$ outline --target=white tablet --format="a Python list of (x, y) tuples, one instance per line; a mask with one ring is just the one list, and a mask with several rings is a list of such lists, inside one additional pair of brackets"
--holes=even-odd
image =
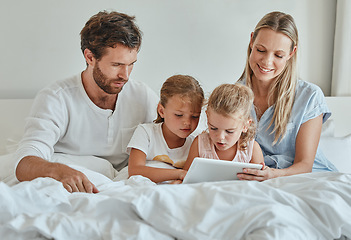
[(192, 183), (218, 181), (238, 180), (237, 173), (243, 172), (243, 168), (250, 168), (261, 169), (263, 165), (259, 164), (245, 163), (222, 160), (210, 159), (196, 157), (193, 161), (182, 183)]

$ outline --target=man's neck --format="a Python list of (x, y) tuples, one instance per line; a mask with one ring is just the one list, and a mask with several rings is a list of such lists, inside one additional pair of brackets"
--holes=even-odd
[(110, 94), (106, 93), (97, 85), (92, 77), (92, 73), (90, 75), (87, 68), (86, 70), (82, 72), (81, 77), (83, 86), (88, 96), (93, 103), (97, 106), (103, 109), (108, 109), (115, 110), (116, 103), (118, 96), (118, 94)]

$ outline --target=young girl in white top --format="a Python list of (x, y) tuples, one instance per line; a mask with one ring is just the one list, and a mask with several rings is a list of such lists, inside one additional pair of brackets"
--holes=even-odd
[(176, 75), (167, 79), (162, 86), (160, 93), (160, 101), (157, 108), (158, 116), (154, 123), (144, 124), (140, 124), (135, 131), (128, 145), (127, 150), (130, 154), (128, 168), (129, 176), (136, 175), (142, 175), (157, 183), (172, 180), (182, 180), (187, 172), (182, 169), (187, 158), (191, 144), (194, 138), (191, 134), (197, 128), (204, 99), (204, 95), (203, 90), (197, 80), (190, 76), (184, 75)]
[(207, 116), (208, 129), (195, 138), (190, 149), (189, 155), (183, 169), (188, 170), (194, 158), (198, 157), (225, 160), (239, 162), (256, 163), (264, 165), (263, 157), (260, 146), (254, 139), (255, 135), (255, 125), (252, 121), (250, 114), (253, 103), (254, 95), (250, 88), (241, 84), (222, 84), (213, 91), (209, 98), (206, 112)]

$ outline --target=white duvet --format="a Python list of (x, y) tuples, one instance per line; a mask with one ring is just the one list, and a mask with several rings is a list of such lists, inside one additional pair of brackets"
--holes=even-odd
[(39, 178), (30, 182), (22, 182), (11, 187), (0, 181), (0, 239), (159, 239), (298, 239), (324, 239), (351, 238), (351, 174), (335, 173), (312, 173), (274, 179), (263, 182), (231, 181), (226, 182), (172, 185), (157, 185), (145, 178), (138, 176), (125, 180), (115, 182), (101, 174), (81, 168), (81, 170), (94, 182), (100, 191), (98, 194), (75, 193), (71, 194), (66, 191), (59, 182), (49, 178)]

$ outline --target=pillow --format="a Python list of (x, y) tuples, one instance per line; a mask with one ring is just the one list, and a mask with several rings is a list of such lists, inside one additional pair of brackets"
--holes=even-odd
[(12, 153), (4, 155), (2, 155), (0, 157), (0, 181), (1, 181), (11, 186), (17, 183), (18, 183), (18, 181), (15, 177), (14, 172), (15, 174), (15, 167), (14, 154)]
[(330, 161), (337, 167), (340, 172), (349, 173), (351, 173), (351, 134), (344, 137), (342, 137), (322, 136), (320, 140), (320, 146), (323, 152), (328, 159)]
[(321, 137), (328, 136), (328, 137), (332, 137), (334, 136), (335, 128), (334, 120), (332, 119), (328, 119), (322, 126), (322, 128)]

